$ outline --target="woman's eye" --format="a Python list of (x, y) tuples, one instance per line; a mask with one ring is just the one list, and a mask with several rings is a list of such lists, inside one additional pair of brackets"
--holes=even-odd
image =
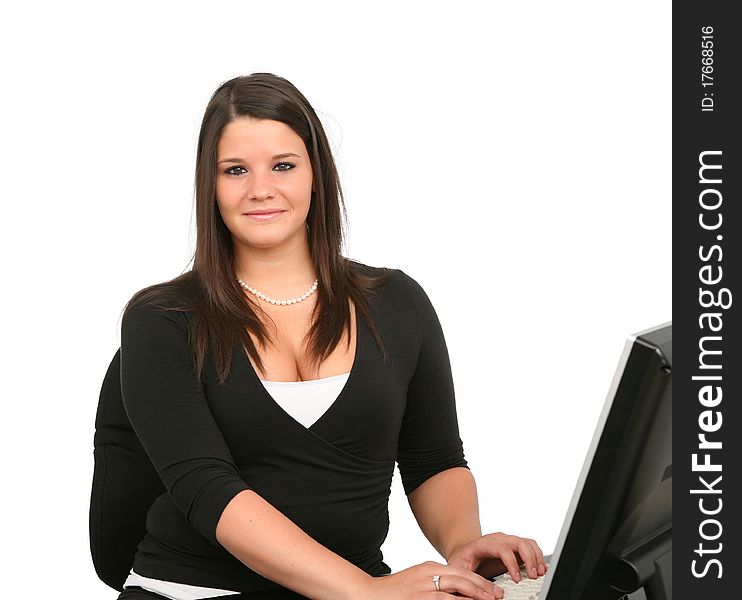
[(282, 171), (287, 171), (292, 169), (296, 166), (294, 164), (286, 162), (282, 162), (277, 164), (276, 167), (281, 166), (286, 166), (289, 168), (283, 169), (278, 169)]
[(244, 172), (244, 168), (243, 167), (235, 166), (236, 167), (232, 167), (226, 170), (225, 173), (231, 175), (239, 175), (240, 173), (235, 172), (235, 169), (242, 169)]

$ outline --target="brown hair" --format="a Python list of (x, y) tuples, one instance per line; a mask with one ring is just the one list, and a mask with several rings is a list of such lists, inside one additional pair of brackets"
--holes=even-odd
[(351, 325), (349, 299), (353, 301), (357, 313), (367, 324), (386, 360), (387, 356), (380, 336), (370, 317), (368, 304), (373, 291), (387, 281), (391, 272), (384, 268), (377, 274), (341, 255), (343, 235), (340, 208), (347, 222), (347, 214), (336, 167), (322, 124), (306, 98), (288, 80), (269, 73), (255, 73), (226, 81), (214, 92), (206, 108), (199, 135), (195, 175), (195, 192), (197, 237), (192, 269), (170, 281), (154, 285), (137, 292), (126, 305), (125, 311), (143, 303), (165, 309), (192, 312), (189, 333), (197, 371), (201, 377), (207, 352), (211, 353), (220, 383), (225, 380), (231, 368), (233, 349), (236, 335), (262, 373), (265, 368), (248, 331), (253, 333), (263, 347), (272, 340), (236, 280), (232, 237), (219, 212), (215, 194), (217, 145), (225, 127), (235, 119), (249, 117), (283, 122), (302, 138), (311, 162), (315, 188), (307, 217), (310, 253), (319, 282), (316, 302), (306, 345), (312, 362), (317, 365), (334, 350), (346, 328), (350, 344)]

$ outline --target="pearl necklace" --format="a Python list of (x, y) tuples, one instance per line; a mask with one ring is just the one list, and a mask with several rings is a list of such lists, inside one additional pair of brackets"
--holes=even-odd
[(263, 300), (275, 305), (291, 305), (303, 301), (316, 291), (318, 284), (318, 279), (315, 279), (311, 287), (303, 294), (299, 297), (281, 300), (272, 299), (244, 282), (237, 277), (237, 281), (241, 287)]

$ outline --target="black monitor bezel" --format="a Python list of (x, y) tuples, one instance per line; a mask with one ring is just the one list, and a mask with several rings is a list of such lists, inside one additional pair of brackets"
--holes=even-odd
[[(671, 411), (672, 322), (668, 322), (633, 335), (627, 340), (593, 437), (555, 548), (540, 596), (541, 600), (579, 600), (589, 591), (591, 598), (618, 598), (623, 595), (615, 579), (622, 573), (620, 551), (616, 539), (622, 521), (625, 517), (627, 495), (634, 484), (633, 475), (645, 454), (646, 435), (653, 424), (662, 403), (664, 412)], [(671, 547), (672, 510), (671, 503), (671, 418), (660, 442), (668, 446), (662, 454), (669, 457), (670, 465), (652, 485), (662, 486), (663, 501), (668, 498), (667, 519), (647, 541), (647, 552), (665, 553), (668, 541)], [(635, 578), (639, 586), (644, 584), (638, 573)], [(653, 464), (655, 472), (660, 467)]]

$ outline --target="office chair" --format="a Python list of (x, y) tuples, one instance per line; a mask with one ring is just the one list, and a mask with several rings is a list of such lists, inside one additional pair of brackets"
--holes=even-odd
[(94, 467), (89, 518), (89, 528), (91, 555), (97, 575), (107, 585), (119, 591), (123, 591), (123, 585), (130, 571), (138, 545), (145, 535), (145, 524), (147, 512), (156, 498), (167, 491), (131, 426), (123, 404), (120, 379), (120, 349), (115, 353), (103, 380), (95, 422), (94, 447)]

